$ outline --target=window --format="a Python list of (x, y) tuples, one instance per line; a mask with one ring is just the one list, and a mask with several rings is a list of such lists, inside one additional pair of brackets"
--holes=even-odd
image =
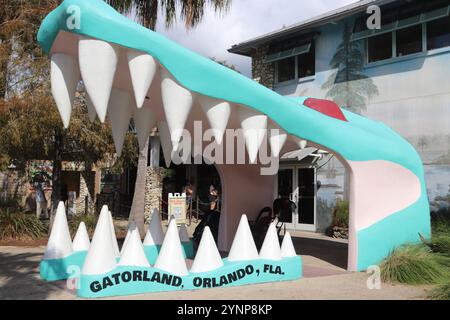
[(437, 20), (427, 23), (427, 49), (432, 50), (436, 49), (450, 46), (450, 16), (442, 19)]
[(410, 0), (406, 1), (392, 1), (388, 4), (382, 6), (381, 29), (369, 29), (366, 25), (368, 14), (363, 14), (355, 18), (351, 37), (351, 41), (366, 40), (366, 47), (367, 63), (371, 63), (379, 61), (386, 60), (396, 57), (402, 57), (440, 48), (450, 47), (450, 11), (449, 0)]
[(401, 29), (396, 31), (396, 56), (399, 57), (405, 56), (411, 54), (422, 52), (422, 25), (418, 25), (412, 27)]
[(296, 55), (292, 57), (276, 61), (277, 65), (277, 77), (276, 82), (280, 83), (281, 82), (308, 77), (315, 75), (315, 49), (314, 42), (310, 43), (300, 52), (305, 52)]
[(278, 66), (278, 82), (282, 82), (295, 79), (295, 61), (296, 57), (291, 57), (286, 59), (280, 60), (277, 62)]
[(392, 33), (390, 32), (388, 33), (372, 37), (367, 40), (368, 61), (369, 63), (388, 59), (392, 58)]
[(302, 78), (312, 76), (315, 74), (315, 48), (313, 43), (308, 53), (302, 54), (297, 56), (298, 62), (298, 78)]

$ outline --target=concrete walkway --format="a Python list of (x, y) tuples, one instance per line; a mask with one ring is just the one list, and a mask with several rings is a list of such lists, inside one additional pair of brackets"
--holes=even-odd
[[(424, 299), (426, 295), (426, 288), (401, 285), (383, 284), (381, 290), (368, 290), (366, 283), (368, 275), (364, 273), (350, 273), (345, 270), (347, 250), (346, 241), (330, 239), (317, 234), (301, 233), (294, 233), (293, 238), (298, 253), (302, 255), (304, 267), (304, 277), (296, 281), (261, 284), (239, 287), (221, 288), (193, 291), (169, 292), (147, 294), (124, 297), (115, 297), (114, 299), (214, 299), (232, 300), (237, 299), (260, 299), (264, 300), (287, 299), (381, 299), (385, 300), (398, 299)], [(67, 290), (66, 281), (46, 282), (39, 279), (39, 264), (45, 247), (40, 247), (0, 247), (0, 299), (78, 299), (73, 290)]]

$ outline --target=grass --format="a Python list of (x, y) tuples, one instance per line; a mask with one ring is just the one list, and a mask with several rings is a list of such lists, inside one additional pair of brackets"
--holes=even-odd
[(419, 245), (408, 245), (400, 247), (393, 251), (389, 257), (383, 261), (380, 267), (382, 280), (386, 282), (397, 282), (416, 285), (425, 284), (436, 284), (440, 283), (445, 279), (450, 279), (450, 276), (448, 268), (450, 265), (450, 259), (442, 255), (434, 254), (429, 248), (421, 244)]
[(429, 297), (430, 299), (437, 300), (450, 300), (450, 282), (448, 283), (442, 284), (437, 286), (430, 292)]
[(8, 210), (12, 211), (18, 209), (16, 208), (20, 208), (19, 199), (15, 197), (9, 197), (5, 198), (0, 198), (0, 210)]
[(332, 226), (334, 226), (348, 228), (349, 222), (349, 202), (345, 200), (337, 199), (334, 211), (333, 210), (333, 215)]
[(27, 214), (20, 212), (10, 212), (8, 209), (0, 211), (0, 240), (24, 240), (37, 239), (47, 234), (47, 229), (43, 223), (33, 214)]
[(78, 228), (80, 223), (83, 222), (85, 223), (88, 233), (91, 237), (93, 235), (98, 218), (96, 215), (92, 215), (91, 214), (87, 215), (78, 215), (72, 218), (69, 222), (69, 229), (72, 236), (72, 238), (75, 234)]
[(446, 210), (432, 215), (432, 236), (430, 240), (422, 239), (422, 243), (413, 245), (408, 245), (400, 247), (393, 251), (381, 264), (381, 276), (383, 281), (390, 282), (396, 282), (414, 285), (419, 285), (426, 284), (433, 285), (433, 289), (429, 293), (429, 299), (450, 299), (450, 210)]

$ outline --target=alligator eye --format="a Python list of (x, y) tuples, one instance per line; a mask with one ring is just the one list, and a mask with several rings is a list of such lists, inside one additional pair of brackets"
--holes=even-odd
[(330, 117), (344, 121), (348, 121), (340, 108), (335, 102), (328, 100), (309, 98), (303, 102), (304, 106), (305, 106), (317, 111)]

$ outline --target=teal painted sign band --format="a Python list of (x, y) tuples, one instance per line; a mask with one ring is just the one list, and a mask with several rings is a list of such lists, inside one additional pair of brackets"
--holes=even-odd
[(79, 282), (78, 296), (86, 298), (95, 298), (167, 291), (192, 290), (220, 287), (238, 286), (252, 284), (270, 282), (295, 280), (302, 277), (302, 261), (300, 256), (285, 258), (279, 261), (267, 260), (255, 260), (236, 262), (231, 262), (224, 259), (224, 266), (219, 269), (209, 272), (194, 274), (192, 273), (186, 276), (180, 277), (155, 268), (135, 267), (131, 267), (121, 266), (106, 274), (91, 276), (81, 275)]
[(192, 259), (195, 257), (194, 250), (194, 245), (192, 240), (188, 242), (183, 242), (181, 243), (182, 245), (184, 257), (188, 259)]
[[(40, 278), (44, 280), (49, 281), (64, 280), (69, 278), (75, 274), (76, 276), (80, 272), (84, 263), (88, 251), (79, 251), (81, 252), (76, 252), (64, 258), (58, 259), (42, 260), (39, 267), (40, 271)], [(76, 271), (73, 267), (78, 268)]]
[(144, 246), (144, 252), (147, 259), (149, 263), (153, 265), (156, 261), (159, 254), (160, 248), (161, 250), (161, 245), (152, 245), (150, 246)]

